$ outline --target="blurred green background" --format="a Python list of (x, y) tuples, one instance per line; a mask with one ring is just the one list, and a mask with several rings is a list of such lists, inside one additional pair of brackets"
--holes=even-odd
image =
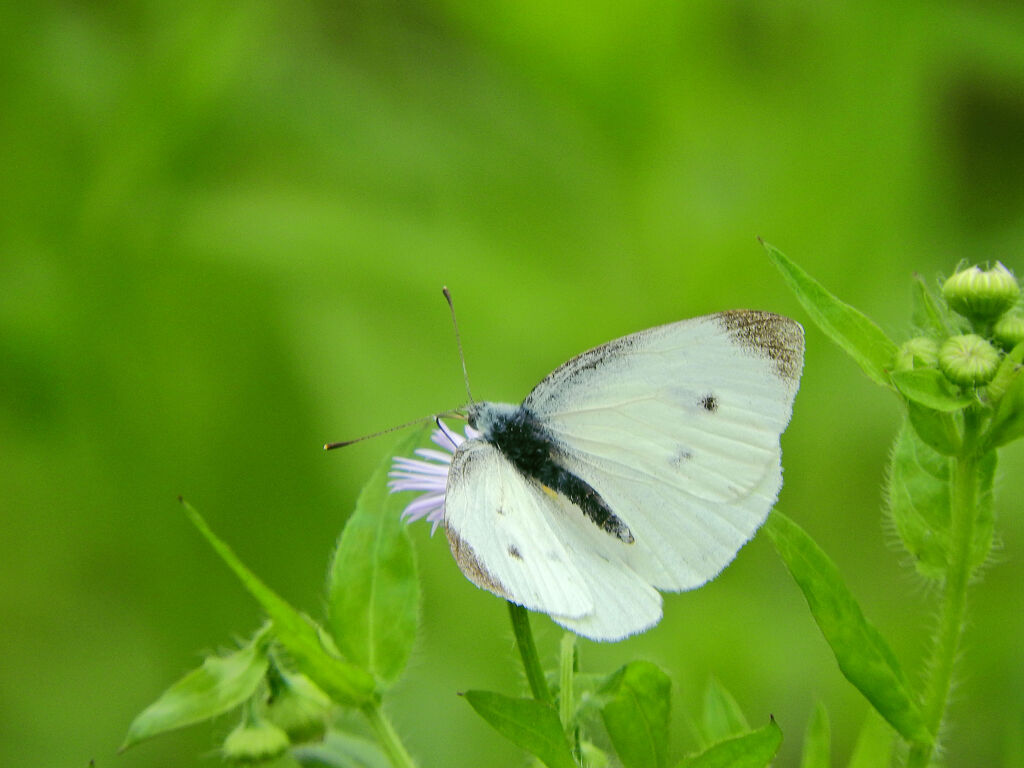
[[(454, 291), (475, 394), (515, 401), (556, 364), (592, 345), (651, 325), (732, 307), (768, 308), (807, 321), (754, 238), (768, 239), (898, 337), (908, 331), (910, 275), (936, 278), (962, 258), (1024, 266), (1024, 9), (1012, 2), (820, 4), (804, 0), (607, 3), (475, 2), (42, 2), (0, 10), (0, 520), (0, 764), (43, 766), (137, 766), (205, 764), (234, 719), (185, 730), (114, 755), (132, 717), (209, 650), (226, 647), (258, 624), (261, 614), (186, 522), (174, 498), (184, 493), (255, 570), (296, 604), (319, 616), (328, 554), (364, 479), (389, 445), (387, 438), (326, 455), (319, 446), (461, 404), (465, 395), (441, 284)], [(731, 689), (756, 725), (773, 714), (787, 735), (779, 765), (796, 765), (804, 723), (818, 698), (828, 706), (844, 763), (867, 706), (842, 679), (795, 586), (761, 536), (714, 583), (692, 594), (669, 596), (659, 628), (619, 645), (582, 644), (584, 668), (601, 672), (641, 655), (669, 669), (675, 686), (675, 753), (694, 746), (685, 724), (712, 673)], [(905, 568), (881, 515), (883, 469), (900, 410), (810, 326), (806, 369), (793, 423), (784, 438), (786, 485), (779, 505), (820, 541), (917, 680), (935, 595)], [(408, 674), (390, 697), (396, 727), (424, 766), (518, 766), (523, 761), (454, 694), (469, 687), (515, 691), (519, 683), (504, 606), (460, 577), (443, 538), (414, 529), (424, 580), (422, 633)], [(949, 766), (1024, 766), (1024, 532), (1020, 446), (1004, 451), (997, 509), (1001, 548), (974, 600), (949, 733)], [(560, 632), (544, 618), (536, 622), (542, 653), (552, 661)]]

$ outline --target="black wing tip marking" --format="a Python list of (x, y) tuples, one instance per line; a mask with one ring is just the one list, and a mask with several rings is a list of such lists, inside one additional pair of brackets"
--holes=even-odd
[(777, 375), (786, 382), (795, 383), (799, 381), (803, 365), (804, 337), (802, 326), (792, 319), (766, 311), (748, 310), (730, 310), (716, 314), (716, 319), (730, 334), (736, 342), (773, 361)]

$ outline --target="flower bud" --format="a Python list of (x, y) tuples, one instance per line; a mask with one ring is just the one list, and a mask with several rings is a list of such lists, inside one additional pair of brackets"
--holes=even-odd
[(963, 386), (973, 386), (987, 383), (995, 374), (999, 364), (999, 353), (989, 342), (975, 334), (950, 337), (942, 344), (938, 355), (939, 367), (950, 381)]
[(326, 729), (326, 714), (331, 700), (304, 675), (280, 673), (273, 695), (265, 709), (266, 718), (285, 731), (293, 744), (322, 740)]
[(993, 334), (997, 341), (1007, 349), (1011, 349), (1024, 340), (1024, 313), (1017, 311), (1011, 311), (1000, 318), (995, 325), (993, 329)]
[(895, 362), (895, 369), (901, 371), (908, 371), (917, 368), (934, 368), (938, 361), (939, 345), (934, 339), (927, 337), (916, 337), (903, 343), (897, 352)]
[(992, 320), (997, 318), (1013, 306), (1020, 294), (1020, 287), (1012, 273), (998, 261), (994, 268), (983, 271), (976, 266), (956, 272), (944, 282), (942, 290), (943, 295), (951, 308), (963, 316), (977, 320)]
[(237, 764), (254, 764), (268, 761), (281, 755), (288, 749), (290, 742), (284, 730), (265, 720), (247, 717), (226, 737), (221, 748), (222, 754), (227, 762)]

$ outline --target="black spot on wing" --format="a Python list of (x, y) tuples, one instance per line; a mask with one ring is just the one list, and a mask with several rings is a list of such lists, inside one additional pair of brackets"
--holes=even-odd
[(703, 397), (700, 402), (701, 407), (708, 412), (714, 413), (718, 407), (718, 402), (716, 397), (712, 394), (708, 394)]
[(521, 553), (518, 548), (514, 545), (510, 545), (508, 548), (508, 553), (510, 557), (516, 560), (523, 560)]

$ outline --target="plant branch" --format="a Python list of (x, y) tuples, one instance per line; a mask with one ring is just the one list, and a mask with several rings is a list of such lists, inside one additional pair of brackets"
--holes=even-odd
[(534, 698), (548, 704), (553, 703), (543, 670), (540, 663), (529, 621), (529, 615), (526, 608), (508, 601), (509, 613), (517, 645), (521, 656), (528, 681)]
[(979, 415), (975, 409), (969, 407), (964, 414), (964, 429), (961, 452), (954, 458), (954, 467), (951, 483), (950, 558), (945, 578), (939, 624), (931, 661), (931, 666), (922, 701), (925, 720), (932, 737), (930, 744), (919, 743), (912, 745), (907, 762), (908, 768), (926, 768), (935, 752), (947, 707), (952, 683), (955, 663), (959, 652), (965, 621), (968, 588), (971, 575), (971, 555), (977, 511), (979, 468), (978, 444), (979, 430)]
[(406, 750), (392, 724), (383, 711), (379, 702), (373, 702), (362, 706), (362, 711), (367, 718), (391, 764), (395, 768), (417, 768), (416, 763)]

